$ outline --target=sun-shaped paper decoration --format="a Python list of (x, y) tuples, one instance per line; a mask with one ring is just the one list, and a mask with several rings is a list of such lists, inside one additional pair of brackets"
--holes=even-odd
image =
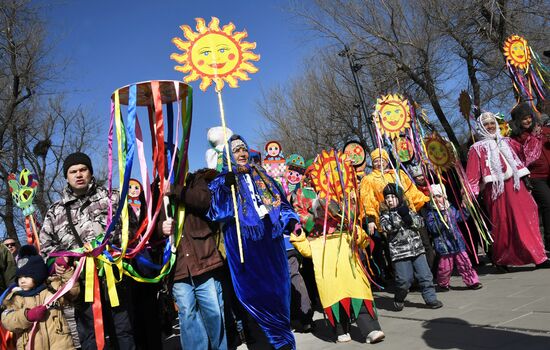
[(213, 17), (207, 27), (203, 18), (196, 18), (196, 33), (187, 25), (181, 25), (186, 41), (178, 37), (171, 40), (183, 53), (174, 53), (169, 57), (182, 65), (175, 66), (175, 70), (190, 74), (184, 77), (184, 82), (188, 83), (202, 78), (200, 89), (204, 91), (214, 82), (216, 86), (216, 91), (220, 91), (224, 86), (224, 82), (228, 83), (230, 87), (234, 88), (238, 87), (238, 80), (249, 80), (248, 73), (256, 73), (259, 69), (247, 61), (258, 61), (261, 56), (249, 51), (256, 48), (256, 43), (242, 41), (248, 36), (246, 31), (233, 33), (236, 27), (231, 22), (220, 29), (218, 18)]
[(425, 139), (425, 144), (428, 158), (434, 166), (439, 168), (442, 170), (446, 170), (454, 166), (455, 160), (451, 144), (438, 135), (433, 135)]
[[(350, 193), (354, 188), (354, 182), (356, 178), (354, 169), (350, 162), (346, 161), (346, 155), (340, 151), (337, 152), (338, 164), (337, 164), (334, 151), (329, 151), (323, 150), (317, 157), (312, 166), (311, 176), (315, 190), (318, 192), (320, 198), (326, 198), (338, 200), (343, 200), (343, 193)], [(339, 166), (342, 179), (339, 175), (338, 168)]]
[(410, 127), (410, 114), (409, 105), (406, 99), (403, 99), (399, 94), (389, 94), (378, 99), (375, 108), (375, 112), (377, 116), (375, 119), (382, 133), (385, 133), (389, 138), (393, 139), (399, 136), (400, 132), (406, 128)]
[(512, 35), (507, 38), (504, 44), (503, 48), (506, 59), (512, 66), (525, 70), (529, 65), (531, 60), (529, 48), (526, 40), (522, 37), (518, 35)]

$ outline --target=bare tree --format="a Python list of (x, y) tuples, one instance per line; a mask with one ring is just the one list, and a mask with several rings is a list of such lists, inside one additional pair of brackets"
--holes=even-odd
[(347, 61), (338, 55), (338, 51), (328, 49), (325, 54), (315, 55), (307, 60), (307, 64), (303, 73), (283, 87), (276, 87), (264, 93), (262, 100), (258, 102), (259, 111), (269, 123), (267, 130), (263, 130), (263, 136), (266, 141), (272, 138), (279, 140), (283, 144), (286, 154), (299, 153), (306, 157), (312, 157), (318, 153), (320, 149), (343, 146), (349, 140), (359, 140), (365, 145), (369, 145), (367, 128), (368, 124), (367, 118), (371, 118), (372, 108), (381, 91), (385, 90), (387, 85), (395, 83), (393, 79), (389, 82), (384, 77), (375, 75), (365, 65), (362, 77), (362, 84), (364, 96), (367, 104), (367, 117), (361, 112), (360, 103)]
[(36, 174), (40, 185), (37, 192), (35, 201), (40, 213), (44, 215), (55, 194), (63, 183), (59, 181), (60, 169), (65, 155), (92, 143), (99, 127), (98, 123), (89, 123), (90, 119), (79, 109), (69, 112), (63, 101), (63, 94), (57, 94), (47, 87), (60, 68), (55, 64), (48, 61), (51, 48), (45, 46), (46, 28), (29, 0), (0, 0), (0, 101), (0, 196), (0, 218), (4, 224), (6, 233), (9, 237), (17, 239), (17, 232), (22, 230), (20, 209), (15, 208), (6, 182), (9, 173), (18, 173), (21, 169), (26, 167)]
[[(331, 54), (349, 44), (356, 59), (363, 66), (359, 73), (365, 99), (369, 105), (374, 105), (376, 97), (388, 93), (399, 92), (424, 106), (436, 119), (451, 141), (459, 146), (467, 137), (467, 127), (458, 112), (457, 99), (460, 90), (467, 89), (472, 93), (474, 104), (480, 109), (502, 110), (503, 106), (511, 106), (514, 102), (510, 78), (505, 68), (502, 47), (505, 40), (511, 34), (518, 33), (526, 37), (535, 50), (541, 51), (541, 45), (547, 44), (550, 34), (547, 29), (550, 19), (550, 4), (543, 0), (462, 0), (418, 0), (414, 1), (394, 0), (357, 1), (351, 0), (316, 0), (314, 6), (296, 1), (291, 11), (299, 15), (317, 38), (324, 39)], [(295, 146), (307, 142), (309, 151), (324, 143), (332, 144), (364, 130), (365, 124), (350, 128), (349, 116), (354, 115), (352, 106), (357, 102), (348, 68), (330, 61), (326, 55), (321, 69), (312, 70), (309, 60), (304, 72), (287, 86), (265, 93), (260, 109), (263, 115), (277, 127), (271, 131), (283, 139), (297, 130), (307, 130), (299, 141), (293, 141)], [(333, 98), (339, 95), (341, 104), (333, 103), (326, 107), (316, 98), (323, 90)], [(309, 110), (316, 113), (295, 113), (303, 104), (294, 104), (295, 94), (304, 95), (300, 99), (311, 103)], [(297, 81), (307, 81), (307, 88), (299, 85)], [(330, 77), (328, 85), (320, 76)], [(329, 115), (339, 115), (339, 120), (331, 119)]]

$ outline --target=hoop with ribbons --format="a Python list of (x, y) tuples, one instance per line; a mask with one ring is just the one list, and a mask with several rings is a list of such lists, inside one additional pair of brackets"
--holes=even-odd
[[(191, 127), (192, 111), (192, 87), (178, 81), (147, 81), (129, 85), (115, 90), (111, 98), (111, 118), (108, 139), (108, 168), (109, 205), (106, 231), (81, 248), (71, 251), (51, 253), (51, 257), (64, 256), (77, 257), (86, 264), (81, 267), (86, 277), (85, 302), (93, 302), (94, 324), (98, 349), (104, 348), (104, 338), (98, 275), (105, 275), (111, 306), (119, 306), (119, 301), (115, 285), (125, 274), (140, 282), (156, 283), (169, 273), (175, 261), (175, 249), (181, 239), (185, 210), (180, 204), (168, 204), (167, 209), (167, 216), (175, 216), (177, 229), (174, 235), (165, 240), (161, 264), (156, 264), (139, 255), (146, 247), (156, 227), (156, 222), (167, 191), (170, 186), (176, 187), (183, 186), (188, 169), (187, 154)], [(133, 158), (137, 150), (146, 206), (146, 216), (131, 239), (129, 234), (128, 193), (129, 181), (132, 176)], [(152, 149), (152, 170), (150, 175), (146, 160), (143, 135), (137, 112), (138, 107), (147, 107)], [(117, 210), (113, 214), (113, 136), (116, 127), (118, 169), (120, 194)], [(158, 270), (158, 276), (151, 278), (141, 276), (130, 263), (131, 259)], [(159, 196), (153, 204), (151, 179), (159, 179)], [(121, 227), (121, 245), (117, 246), (111, 241), (117, 226)], [(127, 118), (124, 122), (121, 106), (127, 106)], [(115, 279), (113, 268), (118, 270), (119, 280)], [(178, 113), (174, 113), (173, 103), (177, 103)], [(176, 144), (181, 130), (181, 140)]]

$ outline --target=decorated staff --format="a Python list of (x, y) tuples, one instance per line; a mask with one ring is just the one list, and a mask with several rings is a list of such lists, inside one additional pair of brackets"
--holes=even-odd
[[(226, 154), (228, 158), (230, 154), (227, 131), (221, 91), (226, 83), (233, 88), (238, 88), (238, 80), (249, 80), (248, 73), (255, 73), (259, 70), (249, 61), (259, 61), (260, 56), (250, 51), (256, 47), (256, 43), (242, 41), (248, 36), (246, 31), (234, 32), (235, 26), (231, 22), (220, 29), (218, 18), (213, 17), (207, 27), (203, 18), (196, 18), (196, 33), (187, 25), (182, 25), (181, 28), (187, 41), (177, 37), (171, 40), (183, 53), (173, 53), (170, 57), (181, 65), (175, 66), (175, 70), (188, 74), (184, 78), (185, 83), (201, 79), (200, 88), (204, 92), (214, 82), (219, 104), (220, 114), (224, 135)], [(239, 220), (238, 215), (235, 215), (241, 264), (244, 260)], [(234, 211), (237, 214), (237, 203), (235, 191), (235, 187), (231, 186)], [(231, 163), (229, 163), (229, 171), (232, 171)]]
[(535, 108), (535, 98), (540, 101), (548, 98), (550, 87), (550, 68), (546, 66), (541, 62), (540, 57), (532, 49), (525, 38), (515, 34), (508, 37), (505, 42), (503, 48), (503, 53), (505, 57), (507, 67), (510, 73), (515, 91), (517, 92), (518, 102), (525, 100), (529, 101)]
[(39, 230), (38, 232), (35, 215), (36, 208), (33, 203), (35, 192), (38, 186), (38, 182), (36, 180), (36, 175), (31, 173), (28, 169), (24, 168), (21, 172), (17, 181), (17, 175), (11, 172), (8, 176), (8, 184), (12, 199), (16, 206), (21, 209), (25, 218), (25, 223), (27, 243), (36, 247), (39, 252), (40, 249), (40, 245), (38, 237)]
[[(404, 188), (407, 196), (410, 179), (422, 178), (423, 183), (417, 184), (428, 189), (428, 196), (431, 183), (445, 183), (449, 185), (455, 198), (459, 197), (459, 191), (451, 184), (458, 184), (464, 186), (466, 179), (465, 171), (457, 160), (457, 153), (453, 145), (438, 134), (434, 127), (430, 124), (424, 111), (420, 107), (397, 94), (389, 94), (378, 99), (375, 108), (375, 115), (378, 143), (380, 147), (384, 146), (391, 151), (395, 164), (388, 158), (382, 159), (383, 152), (376, 152), (378, 159), (373, 159), (373, 163), (386, 165), (377, 171), (384, 174), (390, 173), (394, 174), (388, 181), (394, 182)], [(485, 245), (490, 244), (491, 240), (486, 224), (480, 214), (480, 206), (469, 193), (464, 193), (466, 206), (471, 213), (478, 231)], [(461, 111), (467, 120), (470, 120), (471, 101), (466, 92), (462, 92), (459, 100)], [(423, 229), (421, 233), (429, 262), (431, 265), (431, 246)], [(428, 197), (414, 205), (418, 211), (428, 199)], [(377, 188), (375, 197), (379, 197), (377, 203), (381, 201), (381, 188)], [(375, 211), (369, 210), (369, 205), (365, 204), (366, 211), (373, 214), (376, 221)], [(361, 194), (365, 199), (374, 197), (367, 194)], [(373, 180), (376, 176), (369, 173), (369, 180)], [(468, 227), (469, 242), (473, 241)], [(475, 254), (473, 247), (469, 247), (471, 251)], [(433, 205), (433, 197), (429, 199)], [(460, 212), (465, 216), (461, 207)], [(382, 169), (388, 167), (393, 169)], [(372, 205), (376, 206), (373, 200)], [(412, 169), (410, 174), (408, 169)]]

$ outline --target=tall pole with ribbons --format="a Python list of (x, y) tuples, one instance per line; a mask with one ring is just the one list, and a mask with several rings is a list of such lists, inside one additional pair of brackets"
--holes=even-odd
[[(228, 142), (225, 115), (221, 92), (226, 83), (233, 88), (238, 88), (238, 80), (249, 80), (248, 73), (254, 73), (259, 70), (249, 61), (259, 61), (260, 56), (250, 51), (256, 47), (256, 43), (242, 40), (248, 36), (246, 31), (235, 32), (235, 26), (231, 22), (220, 28), (218, 18), (212, 17), (208, 26), (203, 18), (196, 18), (196, 33), (187, 25), (181, 26), (185, 39), (177, 37), (171, 40), (182, 53), (173, 53), (170, 57), (181, 65), (175, 66), (175, 70), (185, 73), (184, 81), (187, 83), (201, 79), (200, 89), (205, 92), (214, 82), (219, 106), (221, 123), (224, 131), (225, 149), (228, 162), (228, 170), (232, 172), (231, 155)], [(231, 185), (231, 189), (239, 250), (240, 261), (244, 264), (244, 258), (235, 185)]]
[[(79, 262), (76, 274), (85, 273), (86, 279), (85, 302), (93, 302), (94, 326), (97, 349), (105, 347), (98, 272), (105, 275), (111, 307), (119, 306), (119, 301), (115, 286), (118, 281), (114, 277), (113, 268), (118, 269), (120, 278), (123, 273), (140, 282), (156, 283), (169, 273), (175, 261), (175, 249), (181, 236), (183, 226), (184, 208), (180, 206), (176, 210), (178, 228), (176, 236), (167, 240), (164, 249), (162, 264), (156, 264), (139, 254), (145, 249), (156, 227), (157, 217), (163, 205), (163, 199), (168, 183), (175, 185), (183, 185), (188, 167), (187, 162), (187, 150), (189, 141), (192, 112), (192, 88), (179, 81), (146, 81), (125, 86), (116, 90), (111, 97), (111, 118), (108, 141), (108, 160), (109, 172), (108, 183), (110, 199), (106, 230), (79, 249), (51, 253), (50, 257), (64, 256), (78, 258)], [(145, 197), (147, 215), (133, 235), (129, 236), (128, 196), (129, 181), (132, 176), (133, 160), (137, 152)], [(145, 107), (147, 111), (153, 162), (151, 177), (147, 165), (144, 140), (138, 116), (138, 107)], [(120, 195), (116, 196), (112, 193), (113, 171), (113, 138), (116, 127), (116, 149), (118, 153), (118, 168)], [(142, 277), (129, 260), (159, 272), (155, 277)], [(154, 204), (150, 178), (157, 178), (159, 182), (159, 196)], [(113, 240), (115, 233), (121, 235), (120, 247)], [(123, 106), (127, 106), (127, 119), (122, 118)], [(113, 211), (114, 200), (118, 200), (117, 211)], [(174, 113), (173, 104), (177, 104), (178, 114)], [(55, 296), (49, 303), (53, 303), (62, 293)], [(181, 128), (181, 140), (177, 141)]]

